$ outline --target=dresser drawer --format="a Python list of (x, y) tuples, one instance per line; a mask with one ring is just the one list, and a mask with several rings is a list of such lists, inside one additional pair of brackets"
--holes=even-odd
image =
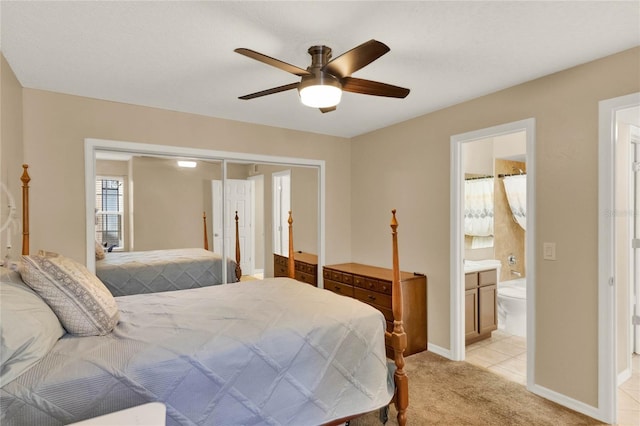
[(369, 278), (365, 278), (364, 280), (364, 284), (363, 288), (370, 291), (378, 291), (378, 281), (374, 279)]
[(274, 277), (287, 277), (288, 275), (287, 270), (288, 272), (288, 268), (285, 266), (277, 264), (274, 264)]
[(317, 266), (302, 262), (296, 262), (295, 265), (295, 269), (304, 273), (310, 274), (314, 274), (316, 270), (316, 267)]
[(331, 270), (324, 268), (323, 269), (323, 276), (324, 280), (331, 280)]
[(352, 274), (339, 272), (329, 269), (323, 269), (323, 276), (325, 280), (329, 280), (334, 281), (339, 283), (343, 283), (348, 285), (353, 286), (354, 278)]
[(307, 273), (300, 271), (296, 271), (295, 274), (295, 279), (302, 282), (315, 286), (317, 285), (316, 279), (315, 275)]
[(335, 293), (350, 297), (353, 297), (353, 293), (354, 287), (344, 283), (338, 282), (331, 280), (325, 280), (324, 285), (325, 289), (329, 290)]
[(378, 291), (385, 294), (391, 295), (392, 293), (392, 283), (388, 281), (378, 281)]
[(388, 308), (392, 308), (392, 300), (391, 296), (373, 291), (365, 290), (354, 286), (354, 297), (357, 299), (366, 303)]

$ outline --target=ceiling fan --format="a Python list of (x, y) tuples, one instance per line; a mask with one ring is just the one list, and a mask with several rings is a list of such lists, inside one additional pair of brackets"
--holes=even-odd
[(312, 46), (307, 50), (312, 59), (311, 64), (306, 70), (246, 48), (238, 48), (233, 51), (267, 64), (300, 77), (300, 82), (293, 83), (242, 96), (238, 99), (248, 100), (293, 89), (298, 89), (302, 103), (308, 106), (318, 108), (324, 113), (335, 110), (341, 98), (342, 91), (378, 96), (398, 98), (405, 98), (411, 90), (379, 82), (351, 77), (352, 74), (390, 51), (389, 47), (383, 43), (372, 39), (354, 48), (331, 60), (331, 48), (322, 45)]

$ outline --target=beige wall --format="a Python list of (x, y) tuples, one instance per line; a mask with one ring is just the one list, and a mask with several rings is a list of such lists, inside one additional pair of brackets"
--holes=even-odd
[[(15, 201), (14, 222), (0, 233), (0, 261), (7, 260), (14, 261), (19, 258), (22, 248), (21, 236), (22, 232), (21, 223), (22, 206), (21, 201), (21, 184), (20, 177), (22, 173), (23, 151), (23, 139), (22, 88), (15, 75), (3, 55), (0, 55), (0, 180), (7, 188)], [(0, 226), (4, 225), (11, 214), (8, 208), (9, 198), (4, 192), (0, 190)], [(12, 247), (7, 248), (9, 240)]]
[[(495, 258), (501, 261), (499, 281), (505, 281), (526, 276), (525, 269), (525, 232), (513, 218), (513, 214), (509, 205), (504, 186), (503, 179), (498, 177), (501, 174), (513, 174), (514, 167), (526, 171), (526, 163), (507, 160), (495, 159), (494, 199), (495, 239), (494, 250)], [(514, 256), (515, 264), (510, 265), (508, 260), (510, 256)]]
[[(133, 157), (132, 162), (133, 201), (134, 215), (133, 250), (138, 251), (164, 249), (203, 247), (204, 242), (203, 221), (203, 212), (207, 212), (207, 219), (213, 219), (212, 204), (211, 179), (221, 179), (221, 163), (198, 161), (197, 168), (179, 168), (175, 159), (144, 157)], [(212, 221), (209, 220), (207, 230), (210, 235)], [(213, 242), (208, 234), (210, 249), (212, 249)]]
[(463, 152), (463, 170), (465, 174), (481, 176), (492, 176), (493, 172), (494, 164), (493, 165), (494, 157), (493, 153), (494, 149), (493, 137), (487, 139), (479, 140), (463, 144), (462, 148)]
[[(597, 358), (598, 337), (597, 246), (598, 200), (598, 101), (640, 91), (639, 47), (463, 103), (352, 139), (352, 203), (351, 230), (353, 260), (387, 267), (391, 265), (388, 225), (392, 208), (398, 208), (400, 261), (402, 270), (425, 272), (428, 277), (428, 319), (430, 343), (450, 349), (450, 278), (449, 273), (450, 233), (450, 138), (454, 135), (533, 117), (536, 121), (535, 161), (536, 173), (536, 265), (527, 266), (536, 270), (536, 311), (543, 314), (536, 315), (535, 383), (588, 404), (597, 406), (598, 371)], [(556, 242), (558, 261), (543, 261), (541, 252), (542, 242)]]

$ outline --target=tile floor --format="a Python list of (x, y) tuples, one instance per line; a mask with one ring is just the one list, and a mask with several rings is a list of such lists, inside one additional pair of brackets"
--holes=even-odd
[[(469, 345), (466, 349), (466, 361), (485, 368), (512, 381), (526, 385), (526, 342), (525, 338), (511, 335), (498, 330), (493, 333), (491, 338)], [(635, 354), (632, 359), (633, 365), (633, 372), (632, 377), (620, 386), (618, 392), (618, 426), (640, 426), (640, 356)]]

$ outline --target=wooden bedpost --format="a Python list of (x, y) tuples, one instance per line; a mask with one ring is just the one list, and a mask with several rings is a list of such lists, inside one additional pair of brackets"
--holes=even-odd
[(403, 426), (406, 424), (406, 411), (409, 403), (408, 398), (408, 378), (404, 370), (405, 362), (403, 354), (407, 346), (407, 338), (403, 324), (403, 311), (402, 288), (400, 284), (400, 277), (397, 235), (397, 229), (398, 225), (395, 214), (397, 210), (393, 209), (391, 222), (392, 234), (393, 266), (392, 299), (392, 309), (394, 318), (393, 329), (390, 338), (394, 353), (394, 360), (396, 367), (394, 378), (396, 387), (395, 394), (395, 405), (398, 413), (397, 415), (398, 425)]
[(293, 228), (292, 223), (293, 225), (292, 213), (293, 212), (289, 211), (288, 223), (289, 233), (288, 257), (288, 274), (289, 278), (295, 279), (295, 259), (293, 243)]
[(22, 219), (23, 227), (22, 250), (22, 255), (29, 255), (30, 250), (29, 245), (29, 183), (31, 179), (29, 175), (27, 170), (29, 165), (23, 163), (23, 173), (21, 177), (22, 185)]
[(237, 280), (239, 281), (242, 275), (242, 272), (240, 264), (241, 260), (240, 246), (239, 237), (239, 218), (238, 213), (239, 212), (235, 211), (235, 237), (236, 242), (235, 247), (235, 255), (236, 263), (235, 272)]
[(206, 213), (207, 212), (203, 212), (203, 220), (204, 248), (205, 250), (209, 250), (208, 236), (207, 233)]

